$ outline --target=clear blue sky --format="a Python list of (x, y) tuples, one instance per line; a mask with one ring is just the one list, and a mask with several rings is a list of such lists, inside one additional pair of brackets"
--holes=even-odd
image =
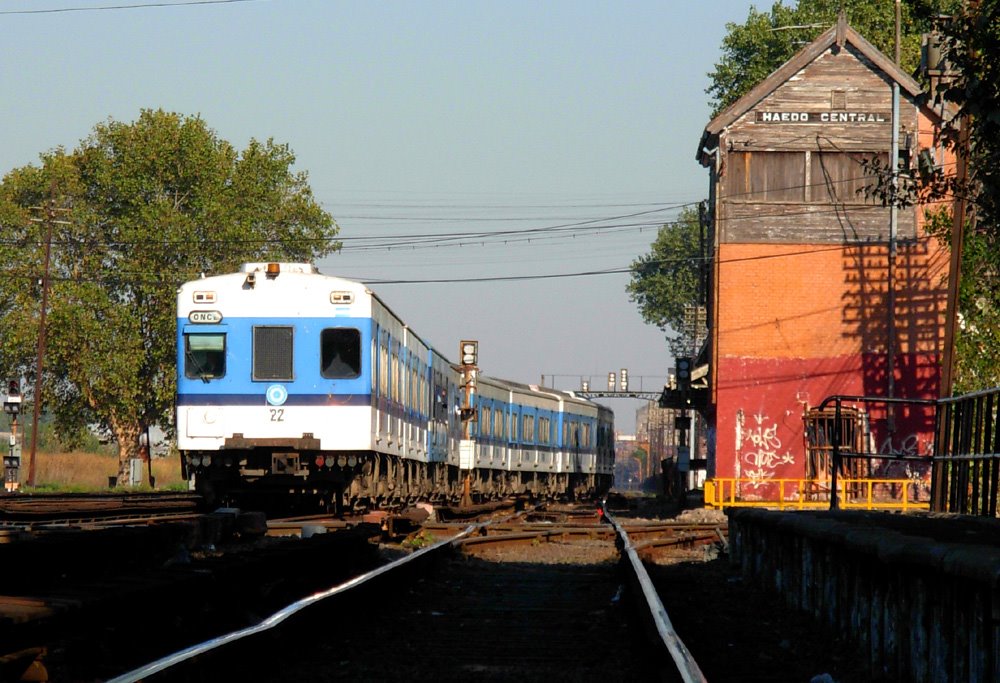
[[(14, 11), (157, 4), (150, 0), (7, 0), (0, 4), (4, 125), (0, 129), (0, 172), (37, 161), (39, 153), (60, 146), (73, 149), (101, 120), (132, 121), (143, 107), (200, 115), (219, 135), (241, 148), (252, 138), (286, 141), (297, 154), (296, 169), (307, 172), (317, 198), (340, 224), (346, 250), (319, 263), (322, 272), (366, 281), (417, 332), (454, 359), (460, 339), (479, 339), (482, 372), (529, 383), (554, 374), (559, 388), (577, 388), (581, 375), (604, 387), (608, 371), (628, 367), (633, 383), (656, 391), (672, 363), (661, 331), (644, 324), (626, 294), (627, 274), (519, 281), (376, 284), (380, 279), (415, 281), (568, 274), (626, 267), (649, 248), (657, 226), (676, 217), (679, 206), (707, 196), (707, 172), (694, 161), (696, 145), (710, 112), (705, 91), (727, 22), (743, 22), (752, 3), (747, 0), (707, 0), (703, 2), (473, 2), (271, 0), (196, 5), (160, 0), (177, 6), (19, 14)], [(586, 222), (609, 229), (545, 232), (529, 241), (523, 232), (504, 239), (481, 237), (413, 249), (412, 235), (526, 230)], [(635, 401), (612, 401), (620, 430), (633, 430)], [(364, 249), (363, 237), (393, 236), (394, 248)]]

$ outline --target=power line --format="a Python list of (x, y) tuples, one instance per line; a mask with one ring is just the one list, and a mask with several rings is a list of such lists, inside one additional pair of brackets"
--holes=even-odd
[(255, 2), (262, 2), (267, 0), (184, 0), (177, 2), (155, 2), (85, 7), (54, 8), (27, 10), (0, 10), (0, 15), (21, 15), (103, 11), (173, 7), (209, 5), (232, 4)]
[[(369, 235), (286, 238), (273, 237), (213, 240), (209, 239), (197, 239), (198, 244), (209, 246), (305, 244), (339, 242), (341, 246), (340, 253), (389, 250), (411, 250), (433, 248), (460, 248), (476, 246), (511, 245), (606, 235), (680, 225), (680, 221), (663, 221), (659, 219), (629, 223), (612, 222), (634, 217), (649, 216), (667, 211), (694, 206), (697, 202), (658, 205), (656, 208), (624, 214), (530, 228), (482, 231), (408, 233), (385, 235)], [(873, 203), (862, 206), (841, 202), (822, 209), (806, 208), (800, 211), (783, 210), (772, 213), (758, 213), (755, 218), (783, 218), (807, 215), (813, 216), (833, 213), (839, 215), (855, 211), (880, 210), (886, 208)], [(166, 247), (188, 244), (192, 240), (139, 240), (73, 240), (53, 241), (53, 245), (122, 248), (159, 245)], [(839, 180), (772, 188), (766, 191), (786, 190), (817, 186), (833, 186), (839, 183), (850, 183), (868, 176), (856, 176)], [(0, 245), (24, 247), (38, 242), (9, 238), (0, 240)], [(728, 221), (742, 221), (742, 217), (718, 217), (715, 224), (723, 225)], [(729, 198), (751, 198), (759, 192), (732, 193)]]
[[(396, 279), (356, 277), (351, 279), (371, 284), (420, 284), (536, 280), (621, 274), (636, 271), (632, 266), (595, 270), (578, 271), (566, 273), (460, 278)], [(197, 273), (192, 273), (182, 278), (167, 281), (151, 273), (116, 271), (116, 277), (112, 278), (89, 276), (85, 277), (51, 275), (50, 280), (58, 282), (88, 283), (103, 283), (174, 286), (181, 282), (197, 279)], [(790, 252), (720, 259), (719, 265), (785, 258), (834, 251), (842, 251), (868, 246), (880, 246), (876, 243), (860, 243), (858, 244), (838, 244), (827, 247), (799, 250)], [(711, 262), (712, 256), (649, 260), (647, 264)], [(40, 277), (36, 274), (20, 274), (11, 270), (4, 274), (10, 279), (37, 281)]]

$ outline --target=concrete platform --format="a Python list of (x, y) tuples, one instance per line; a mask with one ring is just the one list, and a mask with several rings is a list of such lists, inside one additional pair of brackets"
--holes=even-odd
[(756, 509), (740, 509), (730, 512), (730, 555), (745, 576), (777, 590), (788, 604), (809, 612), (835, 629), (850, 633), (869, 655), (872, 675), (910, 681), (1000, 681), (1000, 520), (928, 513), (902, 514), (859, 512), (778, 512)]

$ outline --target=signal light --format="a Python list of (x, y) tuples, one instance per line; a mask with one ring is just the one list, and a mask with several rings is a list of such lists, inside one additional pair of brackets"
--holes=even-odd
[(461, 361), (463, 365), (473, 366), (477, 365), (478, 357), (478, 342), (473, 340), (463, 340), (460, 345), (460, 349)]
[(20, 393), (20, 384), (18, 379), (10, 379), (7, 383), (7, 395), (3, 402), (3, 410), (7, 415), (16, 416), (20, 411), (22, 399)]
[(675, 376), (678, 390), (685, 391), (690, 389), (692, 366), (692, 359), (688, 357), (675, 358)]

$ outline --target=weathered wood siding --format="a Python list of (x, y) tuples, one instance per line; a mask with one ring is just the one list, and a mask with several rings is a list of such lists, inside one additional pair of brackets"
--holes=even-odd
[[(849, 43), (842, 48), (831, 47), (720, 133), (721, 174), (719, 180), (719, 236), (721, 243), (842, 243), (884, 241), (889, 238), (889, 209), (865, 197), (863, 189), (872, 179), (865, 178), (861, 161), (877, 156), (887, 161), (891, 143), (892, 80)], [(900, 97), (900, 154), (916, 155), (919, 107), (905, 92)], [(898, 211), (897, 237), (903, 241), (916, 238), (916, 208)], [(864, 118), (865, 122), (838, 120)]]

